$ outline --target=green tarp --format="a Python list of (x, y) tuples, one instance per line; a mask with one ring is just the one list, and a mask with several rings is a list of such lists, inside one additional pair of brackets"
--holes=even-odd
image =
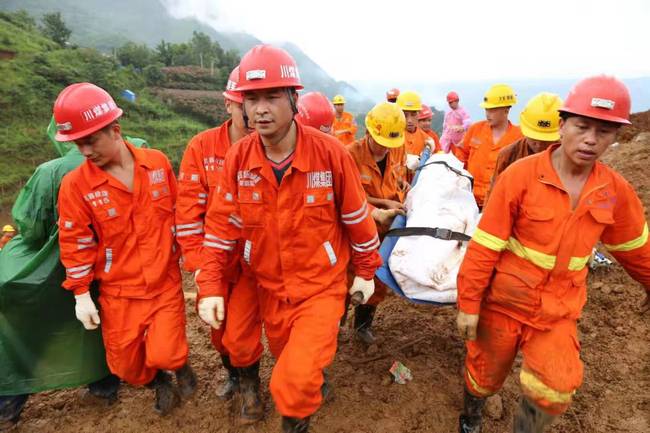
[[(20, 233), (0, 251), (0, 395), (12, 395), (32, 393), (44, 390), (78, 386), (92, 382), (108, 375), (100, 329), (87, 332), (75, 316), (73, 294), (60, 287), (66, 275), (59, 259), (57, 215), (56, 205), (59, 186), (64, 175), (79, 165), (84, 159), (74, 144), (58, 143), (53, 140), (54, 126), (51, 122), (48, 133), (61, 157), (47, 162), (39, 166), (20, 193), (12, 210), (12, 216)], [(147, 146), (145, 140), (126, 138), (135, 144)]]

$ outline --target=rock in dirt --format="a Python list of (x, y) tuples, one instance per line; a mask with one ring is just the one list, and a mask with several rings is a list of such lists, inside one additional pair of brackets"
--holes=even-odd
[(592, 283), (591, 286), (592, 289), (599, 289), (603, 287), (604, 283), (602, 281), (599, 281)]
[(487, 399), (485, 407), (485, 413), (490, 419), (497, 420), (501, 419), (503, 415), (503, 402), (501, 396), (497, 394), (492, 396)]

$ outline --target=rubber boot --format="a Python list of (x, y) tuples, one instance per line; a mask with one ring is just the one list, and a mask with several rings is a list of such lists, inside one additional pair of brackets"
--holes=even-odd
[(376, 310), (376, 306), (363, 304), (356, 306), (355, 309), (354, 328), (356, 337), (360, 339), (365, 345), (371, 345), (375, 343), (376, 339), (371, 329), (374, 316)]
[(197, 378), (195, 373), (188, 363), (187, 363), (175, 372), (176, 379), (179, 391), (182, 398), (188, 398), (192, 396), (195, 392), (197, 387)]
[(248, 367), (242, 368), (238, 368), (240, 385), (240, 394), (242, 401), (240, 416), (240, 424), (252, 424), (261, 420), (264, 414), (264, 407), (260, 395), (260, 391), (259, 362)]
[(217, 398), (226, 401), (231, 399), (235, 393), (239, 391), (240, 387), (239, 374), (238, 369), (232, 366), (229, 356), (221, 354), (222, 363), (227, 372), (227, 378), (217, 387), (216, 394)]
[(283, 415), (282, 420), (282, 433), (307, 433), (308, 431), (310, 418), (308, 417), (300, 419), (301, 418), (284, 417)]
[(118, 398), (118, 392), (120, 384), (120, 379), (116, 376), (110, 373), (109, 375), (97, 381), (91, 383), (87, 386), (87, 390), (81, 394), (82, 401), (88, 404), (96, 404), (109, 406), (115, 403)]
[(0, 432), (11, 429), (19, 420), (24, 407), (31, 394), (20, 394), (22, 395), (8, 396), (0, 396)]
[(462, 413), (459, 418), (459, 433), (481, 433), (482, 410), (486, 402), (486, 398), (477, 397), (473, 395), (465, 388), (464, 391), (464, 408)]
[(514, 433), (543, 433), (546, 427), (552, 423), (555, 418), (556, 417), (544, 412), (526, 398), (523, 397), (514, 415), (513, 430)]
[(176, 407), (180, 405), (181, 398), (178, 390), (173, 383), (171, 375), (159, 370), (154, 378), (147, 386), (155, 390), (155, 403), (154, 407), (155, 411), (164, 416), (171, 412)]

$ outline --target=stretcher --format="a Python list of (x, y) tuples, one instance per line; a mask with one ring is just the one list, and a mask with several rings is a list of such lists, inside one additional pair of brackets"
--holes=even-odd
[[(448, 303), (410, 298), (404, 293), (395, 279), (389, 267), (389, 259), (398, 241), (400, 236), (432, 236), (440, 239), (444, 239), (456, 241), (468, 241), (470, 237), (462, 233), (455, 232), (442, 228), (418, 227), (406, 227), (407, 223), (407, 218), (399, 214), (395, 219), (381, 244), (379, 252), (382, 258), (383, 262), (382, 266), (376, 271), (376, 277), (386, 285), (398, 295), (412, 302), (419, 304), (425, 304), (441, 306), (450, 305), (454, 303)], [(420, 159), (420, 164), (416, 172), (412, 182), (412, 187), (416, 184), (422, 169), (426, 164), (431, 154), (429, 149), (425, 148)]]

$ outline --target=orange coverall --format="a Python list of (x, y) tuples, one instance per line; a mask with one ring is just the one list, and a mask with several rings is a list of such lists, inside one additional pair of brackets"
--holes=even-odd
[(466, 376), (467, 388), (475, 395), (486, 396), (498, 391), (509, 373), (518, 350), (522, 351), (524, 358), (520, 379), (524, 394), (551, 414), (559, 414), (568, 408), (573, 394), (582, 383), (583, 366), (579, 356), (580, 346), (577, 336), (576, 326), (587, 297), (586, 287), (587, 265), (593, 246), (600, 239), (622, 266), (650, 292), (650, 245), (643, 207), (632, 186), (613, 170), (598, 161), (583, 188), (583, 193), (575, 209), (571, 210), (570, 199), (551, 163), (551, 154), (556, 145), (545, 151), (516, 162), (499, 176), (467, 251), (459, 272), (458, 283), (458, 306), (461, 312), (480, 315), (477, 341), (467, 341)]
[[(405, 179), (405, 158), (404, 147), (390, 149), (387, 155), (386, 168), (383, 176), (370, 150), (367, 137), (363, 138), (347, 147), (355, 162), (360, 173), (361, 182), (367, 197), (392, 200), (402, 203), (404, 199), (404, 193), (399, 188), (399, 179)], [(375, 277), (375, 291), (372, 297), (368, 300), (367, 304), (376, 306), (385, 299), (388, 289), (379, 279)], [(352, 268), (348, 275), (349, 285), (351, 285), (354, 276)], [(380, 241), (384, 238), (380, 228)]]
[[(224, 158), (231, 145), (228, 130), (233, 121), (229, 120), (219, 126), (199, 133), (190, 140), (181, 162), (178, 186), (178, 196), (176, 202), (176, 234), (184, 259), (183, 268), (189, 272), (193, 272), (200, 268), (200, 252), (204, 238), (204, 219), (208, 206), (212, 199), (220, 177), (223, 173)], [(243, 313), (238, 316), (229, 317), (226, 322), (234, 326), (246, 326), (241, 323), (250, 320), (250, 315), (254, 314), (249, 303), (245, 308), (229, 308), (230, 313), (237, 311)], [(239, 258), (235, 256), (233, 260), (231, 279), (231, 285), (252, 284), (254, 290), (255, 283), (254, 278), (241, 278), (240, 266), (238, 264)], [(218, 329), (211, 328), (211, 340), (216, 350), (223, 355), (229, 355), (223, 343), (224, 325)], [(227, 305), (230, 300), (227, 292), (224, 300)], [(201, 297), (199, 293), (197, 304)]]
[(454, 147), (453, 152), (465, 165), (474, 178), (474, 193), (478, 206), (483, 206), (485, 197), (490, 187), (491, 179), (494, 172), (498, 155), (501, 149), (519, 139), (523, 137), (519, 127), (509, 122), (508, 127), (505, 133), (500, 139), (498, 143), (493, 142), (492, 130), (487, 121), (481, 121), (471, 125), (464, 137), (460, 147)]
[[(279, 185), (264, 152), (259, 134), (254, 133), (234, 144), (226, 157), (223, 185), (208, 209), (202, 268), (198, 281), (203, 296), (223, 296), (228, 289), (227, 266), (238, 242), (243, 245), (242, 252), (244, 267), (250, 268), (259, 285), (261, 313), (270, 347), (277, 361), (272, 374), (270, 388), (278, 411), (284, 416), (303, 418), (315, 412), (321, 404), (322, 370), (332, 362), (336, 351), (338, 325), (343, 312), (346, 293), (346, 267), (351, 259), (358, 276), (370, 280), (382, 262), (378, 253), (379, 239), (353, 159), (335, 138), (296, 123), (297, 137), (294, 160)], [(225, 340), (234, 365), (241, 365), (242, 346), (257, 347), (258, 334), (234, 340), (240, 348), (228, 346), (231, 327), (227, 325)]]
[(176, 370), (186, 363), (188, 352), (185, 330), (185, 313), (179, 266), (179, 256), (175, 243), (173, 206), (176, 195), (176, 182), (170, 163), (164, 154), (156, 150), (136, 148), (127, 142), (128, 148), (134, 158), (134, 170), (133, 191), (128, 191), (124, 185), (88, 160), (63, 178), (58, 201), (61, 260), (66, 269), (66, 278), (62, 286), (78, 295), (88, 291), (90, 283), (94, 280), (99, 281), (101, 328), (106, 350), (107, 364), (112, 372), (129, 383), (139, 385), (150, 382), (158, 370)]
[(332, 125), (332, 131), (334, 135), (339, 141), (345, 145), (353, 143), (355, 140), (355, 135), (357, 131), (357, 126), (356, 121), (354, 117), (351, 113), (347, 112), (343, 112), (340, 119), (335, 116), (334, 121)]

